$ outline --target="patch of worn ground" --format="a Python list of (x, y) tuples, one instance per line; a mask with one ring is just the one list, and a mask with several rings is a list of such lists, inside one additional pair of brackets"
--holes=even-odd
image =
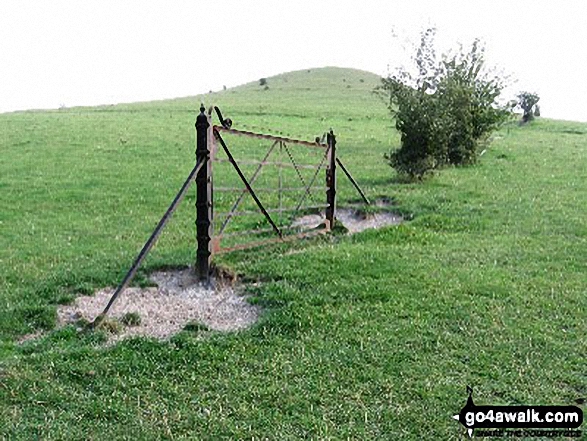
[[(123, 326), (118, 334), (111, 334), (111, 341), (117, 341), (127, 337), (138, 336), (147, 336), (164, 339), (182, 330), (187, 324), (195, 322), (205, 325), (209, 330), (224, 331), (234, 331), (246, 328), (256, 321), (260, 312), (259, 308), (249, 303), (238, 287), (218, 283), (215, 288), (207, 288), (198, 283), (191, 270), (187, 269), (152, 273), (149, 279), (158, 286), (145, 288), (127, 288), (116, 301), (109, 312), (108, 318), (119, 320), (127, 313), (137, 313), (140, 317), (140, 324), (133, 326)], [(58, 318), (61, 325), (73, 323), (83, 318), (91, 322), (100, 314), (114, 292), (111, 287), (99, 291), (91, 296), (77, 297), (74, 304), (58, 307)]]
[[(403, 222), (404, 219), (399, 215), (391, 212), (379, 212), (366, 215), (349, 208), (336, 208), (336, 221), (340, 222), (347, 229), (349, 234), (354, 234), (368, 229), (379, 228), (389, 225), (397, 225)], [(306, 228), (315, 228), (324, 222), (324, 215), (306, 215), (295, 220), (292, 226)], [(375, 204), (379, 207), (385, 207), (389, 203), (379, 201)]]
[[(211, 330), (222, 331), (235, 331), (249, 327), (257, 320), (260, 313), (259, 308), (249, 303), (238, 286), (230, 283), (216, 283), (216, 288), (206, 288), (199, 283), (191, 270), (187, 268), (180, 270), (154, 272), (149, 279), (158, 286), (145, 288), (127, 288), (109, 311), (109, 318), (120, 324), (125, 314), (134, 313), (140, 317), (140, 323), (133, 326), (119, 326), (119, 332), (110, 334), (110, 341), (114, 342), (131, 336), (147, 336), (165, 339), (180, 331), (189, 323), (198, 323)], [(95, 295), (78, 297), (73, 305), (62, 306), (58, 308), (58, 317), (60, 325), (74, 323), (82, 319), (91, 322), (100, 314), (114, 292), (112, 288), (99, 290)], [(404, 220), (400, 215), (389, 212), (381, 212), (365, 214), (349, 208), (339, 208), (336, 212), (336, 219), (352, 234), (369, 229), (398, 224)], [(308, 215), (297, 219), (292, 225), (296, 227), (315, 228), (324, 222), (324, 215)], [(391, 204), (386, 200), (375, 201), (376, 206), (384, 208)]]

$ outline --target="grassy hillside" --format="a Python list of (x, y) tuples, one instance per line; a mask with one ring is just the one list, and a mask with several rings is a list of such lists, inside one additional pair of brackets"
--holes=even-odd
[[(575, 399), (586, 396), (587, 310), (585, 271), (587, 236), (587, 124), (542, 120), (523, 127), (512, 124), (500, 131), (476, 167), (449, 169), (421, 184), (401, 184), (381, 157), (399, 141), (384, 105), (370, 92), (379, 80), (372, 73), (327, 67), (294, 72), (267, 79), (269, 90), (256, 83), (198, 97), (159, 102), (0, 115), (0, 436), (17, 439), (462, 439), (464, 431), (451, 417), (466, 403), (465, 385), (474, 386), (476, 404), (574, 404)], [(70, 302), (74, 296), (117, 284), (194, 164), (194, 123), (199, 102), (219, 105), (237, 128), (275, 131), (310, 140), (331, 127), (337, 132), (339, 153), (370, 196), (389, 196), (411, 221), (397, 227), (292, 245), (298, 252), (283, 254), (286, 246), (224, 255), (217, 261), (264, 283), (251, 289), (254, 300), (266, 309), (261, 321), (248, 331), (200, 338), (196, 332), (182, 332), (167, 343), (137, 338), (104, 349), (101, 334), (79, 334), (72, 327), (52, 331), (40, 339), (18, 345), (18, 336), (35, 331), (54, 329), (56, 304)], [(194, 193), (182, 205), (144, 265), (143, 276), (157, 267), (190, 265), (195, 256)], [(342, 204), (357, 197), (342, 179), (339, 195)]]

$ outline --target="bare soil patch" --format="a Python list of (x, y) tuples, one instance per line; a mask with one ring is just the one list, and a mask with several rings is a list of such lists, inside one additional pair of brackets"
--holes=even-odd
[[(249, 303), (238, 285), (219, 282), (212, 288), (203, 287), (189, 268), (179, 270), (154, 272), (149, 279), (158, 286), (145, 288), (127, 288), (116, 301), (110, 311), (108, 317), (119, 322), (127, 313), (136, 313), (140, 318), (140, 323), (133, 326), (120, 325), (119, 332), (110, 335), (110, 340), (115, 341), (134, 336), (147, 336), (164, 339), (180, 331), (187, 325), (194, 322), (202, 325), (211, 330), (228, 332), (247, 328), (257, 320), (260, 312), (259, 308)], [(81, 319), (91, 322), (100, 314), (114, 292), (114, 288), (106, 288), (90, 296), (77, 297), (74, 304), (58, 307), (58, 318), (61, 325), (74, 323)]]
[[(110, 310), (108, 317), (115, 324), (116, 332), (109, 333), (109, 342), (115, 342), (132, 336), (145, 336), (166, 339), (192, 324), (199, 328), (228, 332), (244, 329), (255, 323), (259, 316), (261, 310), (247, 301), (247, 297), (243, 293), (244, 289), (225, 275), (220, 275), (212, 284), (212, 288), (201, 285), (190, 268), (178, 270), (160, 271), (152, 274), (149, 279), (157, 286), (144, 288), (131, 287), (125, 290)], [(107, 288), (98, 291), (94, 295), (77, 297), (73, 305), (59, 306), (58, 311), (58, 319), (61, 326), (84, 320), (91, 323), (100, 314), (114, 292), (114, 288)], [(404, 220), (400, 215), (385, 211), (366, 213), (349, 208), (338, 208), (336, 214), (337, 220), (352, 234), (369, 229), (398, 224)], [(324, 220), (324, 216), (309, 215), (296, 219), (293, 225), (305, 228), (313, 228), (319, 226)], [(379, 200), (374, 203), (380, 208), (385, 208), (390, 205), (389, 201)], [(130, 313), (132, 320), (127, 320)]]
[[(351, 208), (336, 208), (336, 221), (340, 222), (348, 230), (348, 234), (354, 234), (368, 229), (379, 228), (390, 225), (397, 225), (405, 221), (401, 216), (395, 213), (384, 211), (366, 214)], [(293, 226), (305, 228), (315, 228), (324, 222), (324, 214), (320, 215), (307, 215), (299, 218), (294, 221)], [(386, 200), (379, 200), (374, 203), (378, 208), (384, 208), (389, 206), (390, 202)]]

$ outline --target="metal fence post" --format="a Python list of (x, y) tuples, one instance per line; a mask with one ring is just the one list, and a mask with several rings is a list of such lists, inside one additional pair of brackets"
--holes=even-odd
[(332, 128), (327, 135), (328, 153), (328, 161), (326, 171), (327, 201), (326, 216), (326, 220), (328, 224), (328, 228), (332, 230), (334, 226), (335, 213), (336, 179), (336, 140)]
[(196, 157), (197, 161), (206, 161), (206, 163), (200, 170), (195, 179), (197, 188), (196, 208), (197, 214), (196, 224), (197, 232), (196, 272), (199, 280), (209, 284), (211, 252), (210, 248), (211, 234), (212, 195), (211, 190), (212, 185), (211, 178), (211, 169), (210, 152), (208, 146), (208, 140), (210, 124), (203, 105), (203, 103), (200, 108), (200, 113), (197, 117), (195, 125), (197, 142), (196, 149)]

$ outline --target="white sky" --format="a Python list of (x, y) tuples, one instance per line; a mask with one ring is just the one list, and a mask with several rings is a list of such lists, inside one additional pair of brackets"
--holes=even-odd
[[(485, 39), (489, 64), (500, 66), (519, 80), (513, 89), (536, 91), (541, 97), (542, 116), (587, 121), (587, 4), (582, 0), (393, 0), (333, 1), (328, 0), (264, 1), (225, 0), (211, 1), (153, 0), (149, 1), (73, 0), (0, 0), (0, 112), (20, 109), (101, 104), (187, 96), (237, 85), (290, 70), (326, 66), (354, 67), (384, 75), (402, 59), (400, 40), (408, 38), (416, 42), (420, 30), (429, 25), (437, 26), (439, 46), (454, 47), (456, 42), (470, 43), (475, 36)], [(393, 28), (400, 38), (393, 38)]]

